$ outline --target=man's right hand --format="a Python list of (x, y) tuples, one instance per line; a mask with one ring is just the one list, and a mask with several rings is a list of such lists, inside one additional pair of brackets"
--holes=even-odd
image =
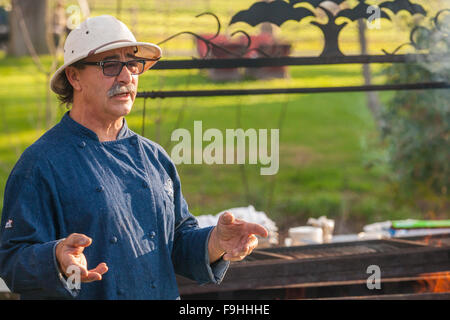
[(77, 266), (80, 270), (81, 282), (88, 282), (97, 281), (102, 279), (102, 275), (108, 271), (107, 265), (103, 262), (93, 269), (89, 270), (87, 268), (87, 261), (85, 256), (83, 253), (84, 248), (92, 244), (92, 239), (83, 234), (72, 233), (65, 239), (59, 242), (56, 247), (56, 256), (61, 272), (68, 277), (71, 275), (66, 272), (70, 266)]

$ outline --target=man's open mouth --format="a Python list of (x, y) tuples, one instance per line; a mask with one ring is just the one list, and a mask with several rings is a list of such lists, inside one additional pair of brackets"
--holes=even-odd
[(112, 96), (114, 97), (127, 97), (131, 96), (131, 92), (123, 92), (121, 93), (119, 93)]

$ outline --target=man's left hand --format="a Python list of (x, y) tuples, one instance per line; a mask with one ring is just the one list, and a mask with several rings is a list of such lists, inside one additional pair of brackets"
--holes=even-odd
[(263, 237), (268, 237), (268, 231), (261, 225), (244, 221), (235, 218), (231, 212), (226, 212), (219, 217), (217, 225), (212, 232), (208, 246), (211, 263), (217, 260), (222, 256), (224, 260), (233, 261), (238, 261), (242, 260), (254, 250), (258, 246), (258, 241), (256, 235)]

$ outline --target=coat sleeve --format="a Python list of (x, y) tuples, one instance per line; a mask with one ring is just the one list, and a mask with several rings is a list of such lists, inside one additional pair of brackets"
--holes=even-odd
[(172, 253), (172, 260), (174, 267), (176, 273), (203, 284), (210, 283), (220, 284), (224, 277), (230, 263), (221, 259), (211, 264), (209, 260), (208, 243), (213, 227), (199, 228), (198, 221), (189, 211), (187, 203), (184, 198), (182, 192), (180, 179), (175, 166), (166, 152), (159, 145), (160, 159), (173, 182), (173, 193), (175, 225), (174, 236), (174, 241)]
[(0, 235), (0, 274), (12, 292), (18, 293), (23, 297), (50, 298), (70, 298), (76, 294), (74, 290), (69, 290), (57, 266), (55, 254), (55, 247), (58, 242), (57, 235), (57, 225), (55, 215), (52, 206), (52, 196), (49, 189), (48, 181), (33, 173), (25, 174), (18, 165), (8, 179), (5, 190)]
[(172, 259), (176, 273), (196, 281), (202, 284), (209, 283), (214, 283), (218, 284), (222, 281), (229, 266), (230, 262), (220, 259), (214, 263), (210, 264), (209, 260), (208, 243), (211, 232), (214, 227), (199, 228), (196, 218), (190, 214), (185, 201), (181, 199), (182, 205), (178, 212), (175, 213), (176, 217), (174, 247), (172, 255)]

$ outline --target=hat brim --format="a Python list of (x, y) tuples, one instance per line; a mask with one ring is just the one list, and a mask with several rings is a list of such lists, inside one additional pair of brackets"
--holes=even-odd
[[(144, 68), (144, 72), (151, 68), (158, 60), (162, 55), (162, 51), (160, 47), (154, 44), (145, 42), (121, 42), (117, 43), (114, 43), (103, 47), (95, 52), (95, 54), (104, 52), (115, 49), (126, 47), (137, 47), (136, 55), (141, 58), (149, 59), (146, 63)], [(70, 65), (87, 57), (88, 53), (65, 63), (60, 67), (56, 71), (52, 77), (50, 82), (50, 86), (53, 91), (58, 94), (62, 94), (64, 87), (64, 80), (63, 78), (66, 67), (70, 66)]]

